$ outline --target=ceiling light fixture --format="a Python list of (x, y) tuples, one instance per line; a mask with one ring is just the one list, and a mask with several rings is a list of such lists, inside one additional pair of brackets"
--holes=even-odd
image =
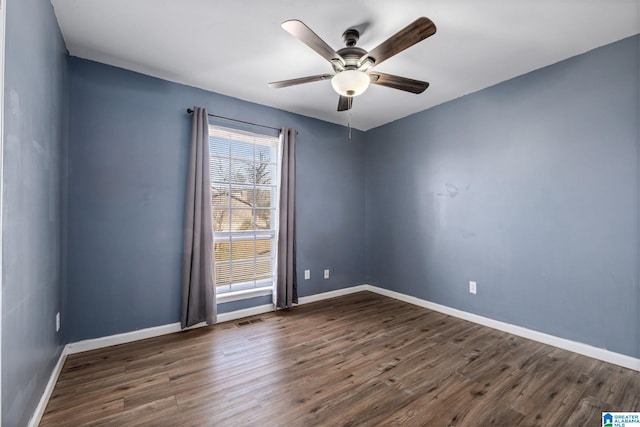
[(332, 77), (331, 82), (332, 86), (337, 93), (343, 96), (351, 97), (360, 95), (367, 89), (370, 83), (370, 79), (369, 75), (362, 71), (352, 69), (339, 72)]

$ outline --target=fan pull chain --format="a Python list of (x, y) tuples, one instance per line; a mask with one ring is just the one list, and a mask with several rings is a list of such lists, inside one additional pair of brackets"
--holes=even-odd
[(352, 108), (351, 110), (352, 104), (352, 97), (349, 97), (348, 100), (349, 106), (349, 110), (348, 131), (348, 135), (349, 139), (352, 139), (352, 130), (351, 126), (352, 118)]

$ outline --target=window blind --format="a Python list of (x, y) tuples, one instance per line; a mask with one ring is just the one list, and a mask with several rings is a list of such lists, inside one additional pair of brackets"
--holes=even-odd
[(278, 216), (277, 211), (279, 138), (211, 125), (209, 131), (210, 165), (212, 210), (212, 219), (214, 238), (214, 260), (217, 294), (267, 286), (272, 286), (276, 251), (275, 240)]

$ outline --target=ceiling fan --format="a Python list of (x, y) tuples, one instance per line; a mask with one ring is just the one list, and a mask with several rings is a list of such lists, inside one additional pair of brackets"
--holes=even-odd
[(337, 110), (342, 111), (351, 109), (353, 97), (362, 94), (371, 83), (417, 94), (421, 93), (428, 87), (430, 83), (403, 77), (369, 70), (384, 61), (432, 35), (436, 32), (436, 26), (431, 20), (425, 17), (421, 17), (416, 20), (368, 52), (361, 48), (356, 46), (361, 33), (356, 29), (352, 28), (345, 31), (342, 36), (346, 46), (336, 52), (331, 47), (300, 20), (288, 20), (282, 23), (282, 28), (311, 48), (331, 63), (336, 74), (323, 74), (269, 83), (271, 88), (281, 88), (306, 83), (330, 79), (334, 90), (340, 95)]

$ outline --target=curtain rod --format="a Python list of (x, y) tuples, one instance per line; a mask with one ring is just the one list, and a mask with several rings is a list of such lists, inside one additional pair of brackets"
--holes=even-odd
[[(274, 130), (281, 131), (281, 129), (275, 127), (259, 124), (241, 120), (226, 117), (212, 114), (208, 114), (209, 117), (213, 117), (228, 120), (237, 122), (250, 125), (257, 126)], [(192, 108), (188, 108), (187, 111), (188, 114), (192, 114), (194, 110)]]

